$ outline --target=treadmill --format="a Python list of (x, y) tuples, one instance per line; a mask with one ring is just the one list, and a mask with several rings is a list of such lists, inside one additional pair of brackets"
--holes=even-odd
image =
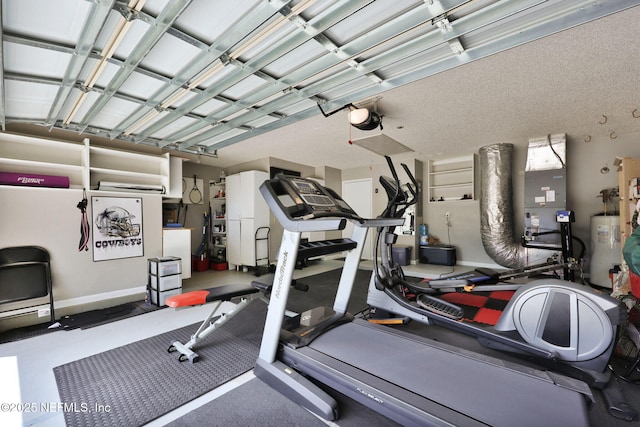
[[(355, 318), (346, 311), (368, 229), (402, 225), (403, 219), (388, 218), (366, 219), (359, 217), (337, 193), (311, 180), (280, 175), (261, 184), (260, 190), (277, 219), (284, 229), (260, 351), (254, 372), (257, 377), (289, 398), (326, 420), (338, 420), (340, 411), (335, 400), (314, 382), (319, 382), (359, 402), (396, 422), (406, 426), (480, 426), (533, 426), (548, 425), (589, 426), (588, 408), (593, 399), (589, 388), (584, 382), (558, 374), (534, 369), (483, 355)], [(302, 232), (343, 230), (348, 220), (354, 224), (352, 238), (356, 246), (347, 252), (333, 307), (317, 307), (300, 314), (300, 327), (292, 331), (281, 330)]]

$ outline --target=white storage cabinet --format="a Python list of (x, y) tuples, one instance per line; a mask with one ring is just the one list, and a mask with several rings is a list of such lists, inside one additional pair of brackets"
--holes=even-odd
[(229, 265), (229, 269), (238, 269), (243, 266), (255, 266), (256, 260), (265, 258), (268, 250), (266, 244), (259, 245), (257, 255), (255, 237), (257, 228), (269, 226), (270, 211), (259, 190), (260, 185), (269, 178), (269, 173), (261, 171), (247, 171), (232, 175), (226, 177), (227, 223), (227, 258)]

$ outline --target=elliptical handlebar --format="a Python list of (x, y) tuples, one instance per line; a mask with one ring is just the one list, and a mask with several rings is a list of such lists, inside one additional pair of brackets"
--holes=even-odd
[[(392, 265), (392, 246), (397, 238), (393, 232), (394, 226), (379, 227), (375, 243), (374, 268), (374, 276), (376, 288), (381, 291), (386, 287), (390, 288), (399, 284), (405, 283), (404, 276), (402, 269), (399, 265)], [(403, 216), (408, 207), (417, 203), (419, 195), (419, 188), (418, 183), (406, 164), (400, 163), (411, 182), (406, 184), (410, 195), (402, 190), (402, 186), (394, 165), (390, 157), (385, 156), (388, 165), (392, 175), (393, 179), (383, 176), (380, 177), (380, 183), (385, 188), (388, 198), (387, 206), (381, 215), (382, 218), (395, 218), (404, 221)], [(378, 254), (380, 254), (381, 264), (378, 263)]]
[(405, 171), (412, 183), (414, 187), (413, 189), (410, 185), (407, 185), (407, 187), (412, 194), (412, 200), (410, 204), (414, 204), (417, 203), (417, 199), (419, 194), (419, 187), (417, 181), (414, 176), (411, 172), (406, 164), (402, 163), (401, 164), (401, 165)]
[(386, 155), (385, 154), (385, 158), (389, 167), (393, 177), (396, 183), (398, 183), (400, 182), (395, 168), (391, 159), (390, 156)]
[(406, 164), (401, 163), (401, 165), (408, 176), (411, 182), (406, 184), (410, 197), (402, 190), (402, 186), (394, 165), (390, 157), (385, 156), (388, 165), (393, 177), (393, 180), (387, 177), (381, 176), (380, 181), (387, 193), (388, 199), (387, 207), (381, 216), (397, 218), (402, 217), (407, 208), (412, 205), (417, 203), (419, 192), (419, 188), (418, 183)]

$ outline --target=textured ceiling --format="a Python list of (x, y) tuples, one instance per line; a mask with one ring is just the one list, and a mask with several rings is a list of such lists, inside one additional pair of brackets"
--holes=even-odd
[[(201, 157), (209, 164), (226, 166), (271, 156), (312, 166), (326, 165), (343, 169), (382, 161), (379, 155), (347, 142), (373, 135), (381, 130), (363, 132), (349, 126), (346, 110), (324, 117), (320, 109), (331, 113), (348, 103), (372, 104), (383, 117), (384, 134), (415, 151), (419, 158), (437, 158), (471, 152), (488, 143), (516, 141), (551, 133), (566, 133), (576, 137), (640, 132), (640, 122), (631, 113), (640, 110), (640, 88), (639, 1), (452, 1), (234, 1), (84, 1), (6, 0), (2, 1), (3, 35), (2, 124), (5, 129), (31, 132), (55, 130), (125, 142), (132, 148), (218, 153), (219, 158)], [(127, 30), (109, 53), (109, 38), (122, 26)], [(454, 53), (449, 43), (458, 40), (466, 50), (461, 54)]]
[[(636, 7), (494, 55), (383, 93), (378, 105), (384, 113), (384, 133), (415, 151), (414, 157), (435, 159), (469, 154), (488, 144), (503, 142), (526, 144), (529, 138), (564, 132), (579, 142), (595, 137), (606, 137), (640, 132), (640, 120), (633, 117), (640, 114), (640, 42), (640, 7)], [(243, 149), (255, 155), (283, 156), (313, 165), (332, 165), (340, 169), (384, 162), (379, 156), (347, 143), (350, 138), (359, 138), (370, 133), (350, 129), (345, 112), (328, 118), (315, 117), (228, 148), (224, 153), (238, 161), (242, 156)]]

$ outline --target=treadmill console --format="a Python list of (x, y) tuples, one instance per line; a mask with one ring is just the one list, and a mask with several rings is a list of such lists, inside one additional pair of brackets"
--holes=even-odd
[(309, 219), (325, 217), (335, 217), (362, 220), (348, 204), (335, 192), (310, 179), (281, 175), (264, 183), (272, 197), (277, 204), (277, 208), (281, 210), (291, 219)]
[(330, 197), (323, 193), (320, 189), (318, 184), (312, 181), (299, 178), (292, 178), (290, 182), (303, 201), (314, 211), (330, 211), (331, 209), (336, 207), (336, 202)]

